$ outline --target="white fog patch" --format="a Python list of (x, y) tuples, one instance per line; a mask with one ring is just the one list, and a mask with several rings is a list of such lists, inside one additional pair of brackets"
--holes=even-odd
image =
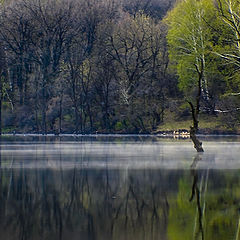
[(190, 141), (162, 142), (119, 142), (89, 142), (43, 143), (19, 143), (11, 145), (5, 143), (1, 145), (1, 168), (27, 168), (32, 169), (36, 168), (66, 169), (78, 168), (89, 169), (93, 168), (98, 169), (108, 168), (111, 169), (189, 169), (197, 155), (198, 157), (196, 168), (205, 169), (240, 169), (240, 144), (236, 142), (203, 142), (205, 151), (201, 156), (196, 153)]

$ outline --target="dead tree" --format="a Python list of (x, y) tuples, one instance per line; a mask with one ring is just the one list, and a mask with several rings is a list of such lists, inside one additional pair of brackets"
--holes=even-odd
[(202, 85), (203, 73), (203, 69), (202, 65), (204, 64), (201, 64), (201, 69), (196, 65), (195, 65), (198, 75), (198, 89), (197, 94), (195, 100), (196, 100), (196, 104), (194, 107), (194, 104), (190, 101), (188, 101), (189, 105), (190, 105), (193, 123), (193, 126), (190, 126), (190, 137), (194, 145), (194, 147), (197, 151), (198, 152), (204, 152), (202, 145), (202, 144), (201, 140), (200, 142), (196, 135), (199, 129), (198, 127), (199, 121), (198, 119), (200, 110), (200, 103), (202, 91)]

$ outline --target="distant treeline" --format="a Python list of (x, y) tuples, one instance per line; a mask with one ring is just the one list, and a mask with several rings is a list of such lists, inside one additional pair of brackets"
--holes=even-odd
[[(195, 94), (195, 86), (192, 79), (196, 77), (189, 69), (196, 68), (199, 61), (192, 63), (192, 59), (196, 60), (197, 56), (192, 55), (187, 59), (178, 59), (178, 49), (185, 46), (176, 47), (172, 43), (174, 38), (169, 31), (175, 27), (170, 24), (174, 22), (172, 15), (180, 3), (175, 4), (175, 0), (87, 0), (59, 0), (18, 0), (1, 3), (0, 20), (0, 72), (1, 76), (0, 89), (0, 109), (3, 117), (0, 123), (6, 131), (49, 133), (73, 132), (77, 133), (110, 132), (147, 133), (156, 130), (158, 126), (164, 122), (165, 113), (170, 109), (174, 109), (180, 117), (188, 114), (185, 102)], [(199, 62), (206, 68), (211, 65), (211, 74), (204, 70), (204, 78), (201, 84), (205, 86), (208, 74), (208, 88), (202, 88), (202, 111), (211, 114), (216, 114), (220, 106), (228, 105), (234, 106), (229, 112), (234, 113), (232, 122), (236, 122), (238, 115), (234, 105), (237, 99), (224, 98), (229, 89), (236, 93), (239, 85), (233, 76), (237, 68), (227, 64), (223, 65), (221, 56), (214, 55), (209, 61)], [(212, 45), (218, 45), (220, 35), (230, 36), (232, 31), (216, 29), (212, 36)], [(236, 45), (233, 38), (225, 39), (221, 38), (221, 45), (230, 46), (229, 39)], [(211, 25), (206, 18), (209, 29), (217, 27)], [(191, 79), (183, 84), (181, 79), (187, 78)], [(189, 0), (183, 2), (202, 2), (204, 1)], [(190, 50), (179, 54), (185, 56)], [(216, 12), (220, 11), (218, 7), (215, 2)], [(182, 66), (186, 71), (179, 72)]]

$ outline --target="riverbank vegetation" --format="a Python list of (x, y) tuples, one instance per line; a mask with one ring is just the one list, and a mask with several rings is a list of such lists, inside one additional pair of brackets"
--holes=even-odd
[(189, 128), (190, 124), (195, 132), (210, 133), (238, 133), (240, 128), (239, 75), (240, 41), (240, 2), (232, 0), (188, 0), (184, 1), (166, 0), (134, 0), (130, 1), (100, 0), (77, 1), (61, 0), (27, 1), (23, 0), (9, 1), (1, 2), (0, 19), (0, 117), (0, 124), (5, 132), (60, 133), (147, 133), (183, 128)]

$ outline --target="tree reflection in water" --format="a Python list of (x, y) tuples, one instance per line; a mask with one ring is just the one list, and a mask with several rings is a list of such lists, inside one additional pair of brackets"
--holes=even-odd
[[(199, 170), (198, 166), (201, 161), (201, 155), (196, 155), (190, 169), (181, 170), (151, 169), (114, 169), (107, 167), (110, 159), (106, 159), (106, 169), (87, 169), (76, 167), (69, 169), (64, 169), (61, 165), (61, 161), (67, 161), (59, 154), (60, 163), (57, 168), (25, 168), (22, 160), (20, 168), (3, 168), (7, 161), (9, 166), (14, 166), (15, 156), (10, 154), (6, 159), (1, 158), (0, 183), (0, 233), (1, 239), (12, 240), (47, 240), (84, 239), (88, 240), (95, 239), (115, 239), (119, 240), (146, 239), (174, 240), (191, 239), (212, 240), (216, 239), (220, 240), (237, 239), (238, 227), (239, 192), (238, 187), (240, 182), (239, 171), (227, 172), (212, 171), (207, 169)], [(75, 161), (79, 161), (79, 156), (74, 154)], [(36, 161), (39, 157), (36, 152)]]
[(23, 240), (32, 239), (106, 239), (167, 239), (167, 234), (168, 212), (169, 206), (167, 198), (167, 191), (171, 190), (175, 191), (174, 186), (170, 188), (168, 183), (170, 176), (162, 171), (145, 171), (110, 170), (106, 168), (105, 170), (85, 170), (81, 169), (65, 170), (60, 168), (56, 170), (46, 169), (25, 169), (23, 164), (22, 168), (1, 169), (0, 208), (0, 228), (1, 238), (6, 239), (19, 239)]
[[(191, 203), (195, 197), (196, 199), (197, 211), (195, 219), (194, 230), (194, 239), (199, 239), (204, 240), (204, 231), (203, 224), (205, 209), (205, 196), (207, 189), (207, 188), (209, 169), (205, 170), (202, 174), (199, 187), (199, 174), (197, 170), (197, 166), (198, 162), (202, 160), (202, 156), (199, 152), (194, 158), (193, 162), (191, 166), (191, 174), (193, 177), (192, 192), (189, 200)], [(197, 219), (198, 221), (198, 227), (197, 224)]]

